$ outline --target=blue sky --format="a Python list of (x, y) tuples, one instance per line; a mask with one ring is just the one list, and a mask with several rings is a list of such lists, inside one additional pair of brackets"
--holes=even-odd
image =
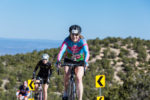
[(110, 37), (120, 37), (125, 38), (129, 36), (142, 38), (143, 39), (150, 39), (150, 0), (0, 0), (0, 37), (9, 38), (14, 38), (37, 39), (61, 40), (68, 36), (68, 30), (69, 26), (73, 24), (77, 24), (81, 26), (83, 31), (82, 33), (86, 39), (93, 39), (97, 37), (101, 38)]

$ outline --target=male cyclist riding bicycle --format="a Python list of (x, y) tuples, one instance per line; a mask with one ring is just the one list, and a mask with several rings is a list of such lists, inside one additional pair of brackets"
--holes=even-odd
[(23, 85), (20, 86), (19, 89), (16, 94), (18, 100), (28, 100), (28, 98), (30, 94), (29, 88), (27, 86), (27, 82), (25, 81), (24, 80)]
[[(79, 66), (75, 68), (75, 72), (77, 83), (77, 87), (78, 99), (81, 100), (82, 100), (83, 91), (83, 87), (82, 78), (84, 74), (84, 63), (85, 63), (87, 68), (88, 64), (89, 54), (88, 45), (86, 41), (81, 34), (81, 27), (77, 25), (72, 25), (69, 29), (70, 35), (66, 38), (62, 44), (59, 54), (58, 53), (57, 63), (56, 63), (58, 68), (60, 68), (60, 64), (59, 63), (65, 51), (66, 51), (66, 55), (64, 59), (64, 63), (72, 63), (81, 64), (82, 62), (82, 66)], [(69, 66), (65, 66), (64, 68), (65, 72), (64, 81), (64, 86), (65, 88), (63, 96), (63, 100), (67, 100), (68, 99), (67, 90), (68, 82), (70, 73), (69, 70)]]
[[(40, 81), (37, 79), (41, 78), (43, 79), (43, 86), (44, 96), (44, 100), (47, 100), (47, 93), (48, 85), (50, 80), (49, 79), (52, 73), (51, 63), (49, 61), (49, 55), (47, 54), (43, 54), (42, 56), (42, 60), (40, 60), (36, 66), (34, 71), (33, 74), (33, 78), (35, 79), (36, 72), (39, 67), (40, 69), (36, 78), (37, 80), (35, 81), (38, 82)], [(38, 91), (38, 84), (35, 84), (35, 92)]]

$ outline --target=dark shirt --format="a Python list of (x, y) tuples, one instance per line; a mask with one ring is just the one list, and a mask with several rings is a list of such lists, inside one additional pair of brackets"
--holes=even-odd
[(28, 93), (29, 89), (27, 86), (25, 89), (23, 85), (22, 84), (19, 88), (20, 92), (18, 93), (23, 95)]
[(44, 64), (42, 60), (40, 60), (36, 66), (34, 72), (36, 72), (39, 67), (40, 69), (38, 73), (38, 77), (45, 78), (49, 78), (52, 72), (51, 67), (51, 63), (49, 62), (45, 64)]

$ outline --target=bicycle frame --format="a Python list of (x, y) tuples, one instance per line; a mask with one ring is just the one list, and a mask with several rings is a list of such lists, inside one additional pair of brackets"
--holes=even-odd
[(75, 73), (74, 70), (76, 68), (72, 67), (71, 70), (71, 74), (69, 82), (69, 86), (68, 84), (69, 87), (67, 93), (68, 91), (69, 100), (75, 100), (76, 96), (76, 88), (74, 76)]
[[(75, 79), (74, 79), (74, 75), (75, 75), (75, 69), (76, 67), (81, 66), (80, 64), (70, 64), (70, 63), (62, 64), (62, 66), (69, 66), (69, 71), (71, 71), (70, 75), (71, 74), (70, 79), (69, 79), (68, 90), (67, 90), (67, 94), (68, 94), (68, 100), (75, 100), (76, 97), (78, 98), (78, 95), (76, 96), (76, 85), (75, 85)], [(84, 68), (84, 74), (85, 74), (85, 68)], [(86, 67), (84, 66), (84, 67)]]
[(35, 100), (43, 100), (43, 90), (42, 86), (43, 82), (43, 79), (40, 78), (40, 80), (39, 78), (40, 82), (36, 82), (34, 83), (39, 85), (38, 88), (38, 95), (39, 95), (37, 99), (35, 97)]

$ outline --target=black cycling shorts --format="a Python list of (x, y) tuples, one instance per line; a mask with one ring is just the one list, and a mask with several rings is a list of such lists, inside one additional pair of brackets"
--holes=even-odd
[(65, 58), (64, 61), (64, 63), (68, 63), (75, 64), (79, 64), (80, 66), (84, 66), (84, 61), (74, 61), (68, 58)]
[(47, 78), (42, 78), (44, 77), (37, 76), (36, 80), (37, 79), (38, 80), (42, 79), (43, 80), (43, 84), (50, 84), (47, 82)]

